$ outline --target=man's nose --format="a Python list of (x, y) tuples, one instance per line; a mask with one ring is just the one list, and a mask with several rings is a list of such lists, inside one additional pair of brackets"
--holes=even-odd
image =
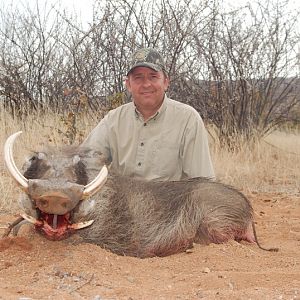
[(150, 86), (151, 84), (151, 79), (147, 77), (145, 77), (143, 81), (143, 85), (146, 86)]

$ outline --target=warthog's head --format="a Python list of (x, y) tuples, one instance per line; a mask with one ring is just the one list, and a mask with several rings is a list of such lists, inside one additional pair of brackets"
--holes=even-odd
[(11, 175), (25, 192), (20, 199), (19, 203), (25, 212), (21, 216), (28, 221), (35, 224), (36, 228), (43, 233), (50, 239), (58, 240), (64, 238), (76, 229), (79, 229), (91, 225), (94, 220), (78, 223), (73, 223), (74, 214), (77, 214), (76, 219), (83, 219), (89, 210), (93, 209), (93, 201), (87, 199), (98, 191), (105, 183), (107, 176), (107, 170), (105, 165), (94, 179), (89, 182), (89, 176), (87, 170), (85, 161), (88, 157), (87, 151), (83, 150), (69, 148), (64, 150), (48, 150), (44, 152), (35, 153), (24, 166), (24, 173), (22, 174), (16, 166), (13, 157), (13, 145), (16, 138), (22, 132), (17, 132), (9, 137), (6, 142), (4, 147), (5, 161), (8, 169)]

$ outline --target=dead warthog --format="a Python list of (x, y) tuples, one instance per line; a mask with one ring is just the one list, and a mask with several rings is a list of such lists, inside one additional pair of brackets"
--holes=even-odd
[[(201, 178), (197, 178), (179, 181), (167, 182), (145, 181), (124, 177), (109, 175), (106, 167), (101, 161), (101, 155), (96, 159), (94, 152), (78, 148), (66, 148), (35, 153), (25, 165), (23, 175), (16, 167), (12, 154), (14, 140), (22, 132), (17, 132), (8, 138), (5, 145), (5, 159), (8, 169), (13, 177), (25, 192), (19, 201), (23, 212), (20, 219), (10, 226), (6, 234), (22, 220), (28, 221), (34, 224), (36, 229), (50, 239), (57, 240), (65, 238), (75, 231), (79, 234), (83, 241), (97, 244), (102, 247), (118, 254), (142, 257), (165, 256), (189, 249), (195, 243), (222, 243), (232, 239), (240, 241), (256, 242), (261, 249), (275, 251), (276, 249), (266, 249), (261, 247), (257, 241), (253, 219), (253, 210), (248, 199), (235, 189), (220, 183)], [(95, 173), (96, 168), (101, 169), (100, 174)]]

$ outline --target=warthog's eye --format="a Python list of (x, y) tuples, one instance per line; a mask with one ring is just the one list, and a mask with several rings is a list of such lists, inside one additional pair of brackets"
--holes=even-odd
[(75, 165), (79, 163), (80, 161), (81, 160), (79, 155), (75, 155), (73, 158), (73, 164)]
[(46, 159), (46, 154), (42, 152), (39, 152), (37, 156), (37, 158), (41, 160)]

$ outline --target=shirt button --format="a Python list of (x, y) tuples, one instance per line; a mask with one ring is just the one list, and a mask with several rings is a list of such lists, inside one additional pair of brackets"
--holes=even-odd
[(143, 126), (147, 126), (147, 123), (144, 123)]
[(140, 145), (143, 146), (144, 146), (144, 143), (142, 141)]
[(141, 162), (140, 163), (139, 161), (138, 166), (141, 166)]

